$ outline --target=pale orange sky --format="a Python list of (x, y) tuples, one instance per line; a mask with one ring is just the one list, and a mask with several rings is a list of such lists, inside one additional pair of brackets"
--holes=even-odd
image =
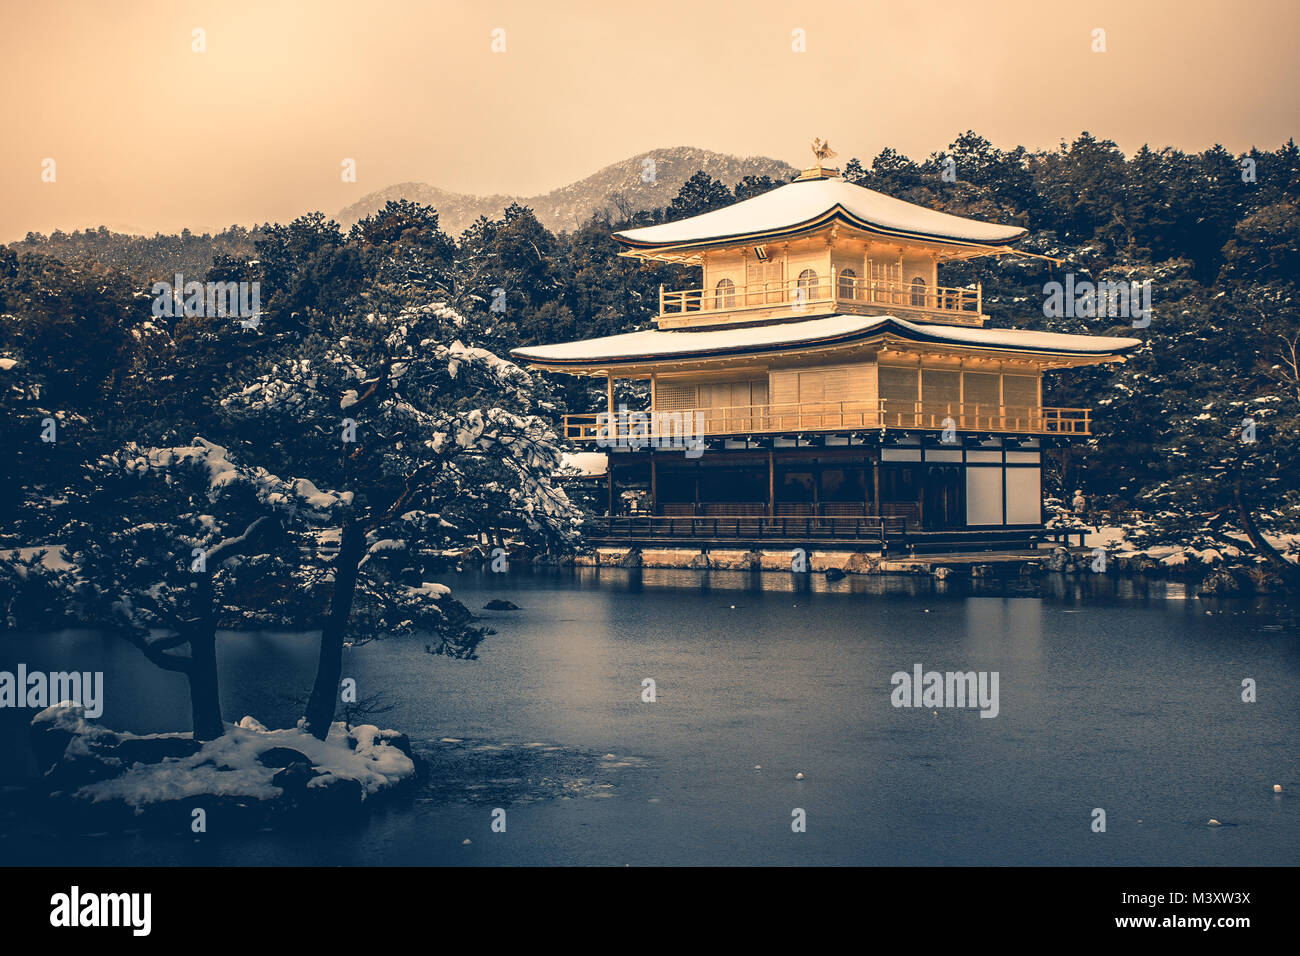
[[(650, 148), (686, 145), (807, 165), (812, 136), (828, 137), (842, 160), (871, 157), (888, 144), (919, 160), (971, 127), (999, 146), (1051, 147), (1085, 128), (1131, 152), (1145, 142), (1197, 150), (1219, 142), (1231, 150), (1275, 148), (1298, 131), (1300, 2), (1145, 0), (1063, 3), (1050, 0), (819, 0), (805, 4), (785, 0), (511, 0), (314, 0), (0, 0), (0, 183), (0, 242), (36, 232), (104, 225), (126, 232), (213, 230), (235, 222), (285, 221), (314, 208), (331, 214), (370, 191), (411, 179), (463, 192), (535, 195)], [(1092, 28), (1106, 29), (1107, 53), (1090, 52)], [(343, 158), (357, 160), (357, 183), (340, 181)], [(505, 28), (507, 52), (491, 53), (491, 30)], [(191, 52), (192, 29), (205, 29), (207, 53)], [(807, 53), (791, 52), (793, 29), (806, 30)], [(56, 183), (41, 183), (41, 162), (56, 160)]]

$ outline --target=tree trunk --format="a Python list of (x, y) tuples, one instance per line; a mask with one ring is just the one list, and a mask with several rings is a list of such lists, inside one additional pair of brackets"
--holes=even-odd
[(189, 641), (191, 662), (186, 672), (189, 683), (193, 731), (195, 740), (206, 741), (216, 739), (224, 734), (224, 724), (220, 704), (215, 644), (216, 640), (215, 629), (205, 626), (203, 634), (197, 634)]
[(224, 723), (220, 703), (216, 653), (216, 625), (211, 570), (207, 570), (197, 583), (196, 620), (188, 641), (190, 651), (188, 665), (185, 672), (189, 683), (193, 733), (196, 740), (203, 741), (214, 740), (224, 734)]
[(326, 738), (336, 710), (342, 674), (342, 650), (348, 622), (351, 614), (360, 561), (364, 555), (366, 538), (364, 529), (360, 524), (345, 523), (342, 529), (340, 545), (334, 564), (334, 584), (329, 607), (322, 628), (317, 671), (313, 688), (304, 715), (308, 732), (322, 741)]
[(1235, 482), (1233, 488), (1234, 499), (1243, 530), (1252, 544), (1273, 566), (1282, 570), (1289, 576), (1295, 575), (1297, 571), (1296, 565), (1289, 561), (1273, 546), (1265, 539), (1258, 529), (1245, 501), (1240, 482)]

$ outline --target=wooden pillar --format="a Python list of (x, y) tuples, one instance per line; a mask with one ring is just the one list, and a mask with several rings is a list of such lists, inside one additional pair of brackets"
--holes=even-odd
[[(930, 479), (930, 469), (923, 461), (916, 468), (919, 475), (917, 508), (918, 518), (918, 525), (924, 527), (925, 515), (925, 501)], [(924, 460), (924, 451), (921, 456)]]
[(768, 493), (769, 517), (775, 517), (774, 482), (774, 449), (769, 447), (768, 461), (769, 471)]
[[(607, 404), (609, 435), (613, 440), (613, 444), (617, 445), (619, 435), (614, 414), (614, 379), (611, 369), (607, 374)], [(608, 451), (608, 513), (611, 518), (615, 515), (615, 501), (614, 458), (614, 450), (612, 446)]]
[(700, 495), (699, 462), (696, 463), (693, 479), (694, 485), (694, 514), (699, 515)]
[[(660, 436), (662, 427), (658, 415), (658, 406), (656, 374), (652, 372), (649, 379), (650, 385), (650, 408), (649, 437), (652, 448), (657, 447), (656, 443)], [(654, 465), (652, 456), (652, 486), (654, 481)], [(652, 487), (652, 502), (654, 500)]]
[(871, 489), (867, 479), (865, 467), (866, 463), (864, 459), (863, 466), (864, 492), (864, 514), (870, 514), (870, 503)]
[(650, 456), (651, 515), (658, 515), (657, 486), (657, 464), (656, 457), (651, 450)]
[(874, 503), (877, 515), (882, 514), (880, 494), (880, 455), (878, 450), (872, 460), (873, 489)]

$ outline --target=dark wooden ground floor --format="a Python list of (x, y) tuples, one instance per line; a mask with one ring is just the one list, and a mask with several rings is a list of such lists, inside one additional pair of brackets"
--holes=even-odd
[(928, 444), (919, 439), (909, 444), (863, 444), (855, 446), (748, 447), (714, 449), (692, 459), (680, 451), (614, 451), (594, 502), (605, 518), (609, 535), (636, 533), (643, 537), (705, 536), (780, 541), (821, 536), (879, 540), (891, 534), (1010, 530), (1020, 533), (1041, 528), (1040, 445), (1025, 448), (1011, 440), (971, 440), (949, 445)]

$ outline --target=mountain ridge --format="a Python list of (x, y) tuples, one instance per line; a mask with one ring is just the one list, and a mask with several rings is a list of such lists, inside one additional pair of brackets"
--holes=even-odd
[(799, 171), (783, 161), (761, 156), (742, 157), (699, 148), (681, 146), (649, 150), (602, 168), (588, 176), (545, 193), (530, 196), (499, 194), (480, 195), (450, 191), (424, 182), (402, 182), (367, 194), (338, 212), (336, 218), (345, 227), (381, 209), (388, 200), (404, 199), (424, 203), (438, 209), (441, 227), (450, 234), (459, 235), (481, 215), (495, 219), (511, 202), (530, 207), (546, 227), (552, 231), (573, 230), (603, 208), (615, 213), (667, 206), (690, 177), (701, 169), (730, 188), (747, 176), (770, 176), (777, 181), (787, 181)]

